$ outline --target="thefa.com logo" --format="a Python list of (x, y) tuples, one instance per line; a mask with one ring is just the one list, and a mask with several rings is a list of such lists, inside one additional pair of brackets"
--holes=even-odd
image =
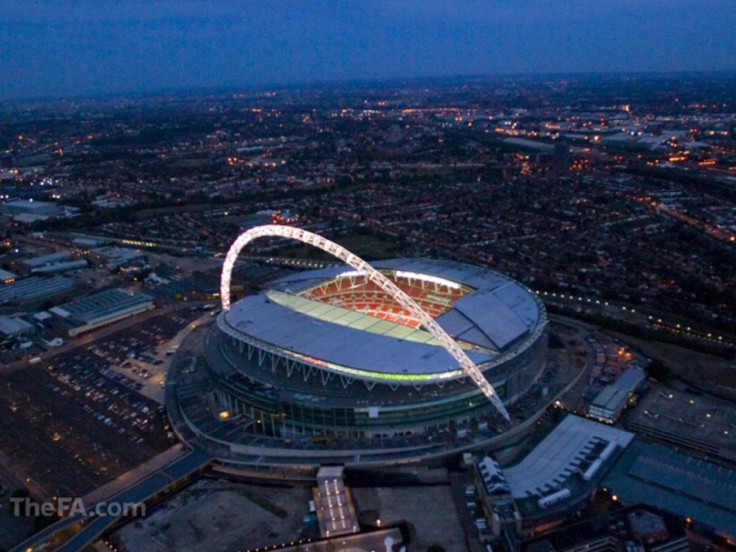
[(119, 517), (123, 516), (132, 517), (144, 517), (146, 513), (145, 504), (140, 502), (100, 502), (91, 507), (87, 506), (80, 497), (58, 497), (54, 502), (38, 502), (26, 497), (12, 497), (8, 500), (12, 503), (12, 515), (16, 517), (33, 517), (72, 516), (95, 517), (102, 516)]

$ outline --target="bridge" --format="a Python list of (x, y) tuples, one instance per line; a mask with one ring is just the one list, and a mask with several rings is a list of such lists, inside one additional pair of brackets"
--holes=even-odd
[[(194, 450), (147, 476), (115, 495), (107, 499), (103, 503), (120, 505), (143, 504), (147, 507), (154, 505), (172, 493), (190, 484), (203, 470), (209, 466), (213, 458), (205, 452)], [(107, 515), (87, 516), (77, 512), (49, 526), (13, 548), (10, 552), (23, 552), (39, 550), (61, 552), (77, 552), (96, 541), (106, 532), (114, 528), (127, 519), (123, 512), (118, 515)], [(80, 525), (78, 532), (60, 545), (53, 548), (54, 541), (61, 539), (65, 532), (72, 531), (75, 525)], [(94, 505), (85, 505), (89, 511), (94, 511)]]

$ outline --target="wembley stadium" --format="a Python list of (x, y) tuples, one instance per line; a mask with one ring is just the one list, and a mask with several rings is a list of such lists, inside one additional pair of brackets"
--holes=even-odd
[[(329, 447), (370, 449), (374, 444), (401, 437), (413, 448), (412, 437), (423, 438), (426, 445), (436, 435), (505, 427), (506, 408), (526, 395), (544, 370), (547, 356), (547, 314), (539, 298), (526, 287), (492, 270), (456, 262), (425, 259), (392, 259), (368, 264), (324, 239), (319, 246), (350, 264), (299, 272), (269, 282), (260, 291), (230, 304), (231, 269), (243, 243), (234, 245), (223, 273), (223, 308), (205, 341), (204, 354), (210, 393), (208, 418), (202, 411), (199, 423), (187, 418), (191, 430), (232, 448), (239, 439), (242, 452), (248, 449), (246, 436), (259, 436), (261, 444), (288, 443), (291, 448)], [(224, 431), (217, 426), (223, 419), (239, 429)]]

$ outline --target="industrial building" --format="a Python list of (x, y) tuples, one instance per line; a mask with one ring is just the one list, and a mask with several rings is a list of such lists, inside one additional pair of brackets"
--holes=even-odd
[(25, 335), (33, 332), (33, 325), (18, 317), (4, 317), (0, 317), (0, 337), (7, 340), (16, 338), (22, 335)]
[(621, 456), (603, 480), (601, 486), (614, 495), (624, 504), (646, 503), (679, 515), (682, 520), (690, 520), (693, 528), (703, 533), (717, 536), (724, 543), (733, 547), (736, 542), (736, 470), (656, 444), (635, 441)]
[(58, 204), (51, 202), (39, 201), (35, 201), (31, 199), (16, 199), (5, 201), (0, 207), (1, 212), (14, 216), (26, 214), (45, 218), (56, 215), (60, 210)]
[(154, 305), (152, 297), (145, 294), (124, 289), (112, 289), (61, 305), (50, 309), (50, 312), (57, 316), (67, 328), (69, 336), (73, 337), (90, 330), (153, 309)]
[(611, 424), (617, 421), (627, 406), (635, 401), (637, 392), (641, 390), (646, 382), (646, 372), (636, 368), (629, 368), (614, 382), (608, 385), (594, 398), (589, 407), (588, 414), (599, 421)]
[(11, 272), (6, 270), (0, 269), (0, 284), (9, 284), (13, 283), (16, 279), (17, 275)]
[(525, 552), (559, 552), (614, 551), (621, 550), (643, 552), (687, 552), (690, 548), (683, 522), (679, 517), (645, 504), (638, 504), (626, 508), (613, 510), (599, 516), (579, 522), (520, 543), (519, 550)]
[(23, 260), (21, 265), (30, 270), (40, 268), (48, 265), (67, 261), (70, 256), (68, 253), (62, 251), (48, 254)]
[(75, 287), (73, 280), (62, 276), (56, 276), (49, 278), (38, 276), (31, 276), (0, 287), (0, 304), (11, 303), (30, 303), (47, 299), (54, 296), (69, 292)]
[(79, 270), (88, 266), (87, 260), (83, 259), (69, 261), (51, 263), (31, 270), (31, 274), (47, 274), (62, 273), (74, 270)]
[(107, 247), (101, 247), (97, 248), (92, 251), (108, 268), (112, 269), (126, 266), (132, 263), (146, 259), (141, 251), (136, 249), (121, 247), (115, 247), (109, 246)]
[(476, 483), (489, 527), (498, 535), (504, 530), (513, 530), (520, 535), (533, 534), (537, 527), (558, 520), (565, 513), (587, 503), (600, 481), (619, 455), (628, 447), (635, 435), (609, 426), (568, 414), (538, 445), (517, 464), (502, 469), (496, 461), (489, 457), (483, 459), (476, 465)]

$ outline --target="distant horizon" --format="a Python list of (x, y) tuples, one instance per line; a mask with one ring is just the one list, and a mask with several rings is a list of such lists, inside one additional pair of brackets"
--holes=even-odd
[(0, 104), (47, 103), (70, 101), (87, 101), (135, 98), (152, 98), (164, 96), (173, 96), (219, 94), (250, 92), (254, 93), (305, 88), (312, 87), (316, 89), (332, 86), (377, 86), (406, 83), (442, 82), (487, 81), (510, 79), (550, 79), (610, 77), (632, 77), (673, 78), (699, 75), (717, 77), (736, 76), (736, 68), (732, 69), (712, 70), (644, 71), (606, 71), (539, 73), (519, 73), (436, 75), (403, 77), (367, 78), (354, 78), (255, 84), (240, 84), (232, 83), (209, 86), (185, 86), (144, 90), (116, 91), (93, 93), (80, 93), (72, 95), (0, 98)]
[(258, 88), (322, 82), (366, 81), (451, 77), (455, 75), (525, 75), (736, 71), (736, 3), (730, 0), (612, 0), (603, 3), (592, 0), (526, 0), (522, 3), (505, 0), (372, 0), (313, 0), (306, 2), (279, 0), (263, 3), (248, 0), (223, 0), (216, 4), (203, 0), (80, 0), (69, 4), (44, 0), (8, 0), (0, 5), (0, 68), (4, 77), (0, 83), (0, 100), (85, 97), (137, 94), (176, 89)]

